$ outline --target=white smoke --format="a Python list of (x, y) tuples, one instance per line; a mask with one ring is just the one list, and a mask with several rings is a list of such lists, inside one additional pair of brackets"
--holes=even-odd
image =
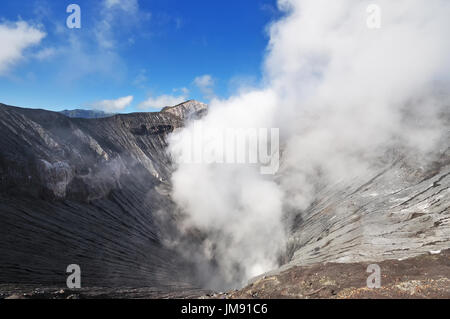
[[(264, 67), (264, 84), (262, 89), (251, 90), (225, 100), (213, 100), (208, 115), (201, 120), (204, 127), (219, 129), (232, 127), (241, 128), (280, 128), (282, 151), (282, 169), (276, 177), (264, 176), (252, 165), (198, 164), (180, 163), (173, 175), (173, 197), (186, 216), (182, 229), (197, 228), (209, 234), (208, 245), (211, 254), (219, 265), (220, 275), (227, 284), (235, 283), (277, 267), (277, 253), (284, 249), (286, 235), (283, 217), (291, 211), (305, 209), (312, 203), (317, 185), (337, 182), (363, 174), (369, 170), (371, 163), (389, 149), (399, 146), (419, 154), (427, 155), (441, 135), (443, 128), (438, 116), (449, 104), (436, 94), (449, 88), (450, 54), (450, 2), (446, 0), (382, 0), (373, 2), (381, 8), (381, 24), (379, 29), (368, 28), (366, 9), (371, 2), (351, 0), (278, 0), (278, 6), (286, 15), (270, 26), (270, 41)], [(173, 136), (170, 148), (175, 159), (183, 158), (183, 145), (190, 143), (192, 125)], [(209, 146), (217, 141), (203, 140)]]

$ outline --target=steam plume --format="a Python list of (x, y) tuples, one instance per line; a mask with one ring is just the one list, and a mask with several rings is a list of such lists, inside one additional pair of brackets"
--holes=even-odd
[[(348, 0), (333, 1), (321, 0), (278, 0), (278, 7), (285, 13), (284, 17), (270, 26), (270, 40), (264, 66), (264, 88), (249, 90), (225, 100), (215, 100), (211, 103), (209, 115), (201, 120), (202, 126), (210, 129), (241, 128), (280, 128), (282, 155), (281, 170), (276, 176), (263, 176), (253, 165), (195, 164), (179, 163), (173, 177), (173, 197), (186, 216), (181, 229), (197, 228), (209, 235), (203, 248), (216, 263), (223, 285), (232, 285), (269, 270), (278, 265), (277, 252), (283, 251), (286, 238), (284, 216), (301, 212), (313, 202), (317, 186), (333, 183), (363, 175), (370, 170), (373, 163), (389, 149), (400, 149), (426, 160), (445, 128), (438, 115), (448, 110), (450, 39), (447, 34), (450, 29), (450, 3), (445, 0), (380, 0), (375, 2), (381, 10), (381, 24), (379, 29), (368, 29), (366, 9), (371, 2)], [(192, 124), (174, 135), (170, 148), (176, 160), (184, 157), (194, 129)], [(206, 138), (198, 142), (207, 147), (220, 141)]]

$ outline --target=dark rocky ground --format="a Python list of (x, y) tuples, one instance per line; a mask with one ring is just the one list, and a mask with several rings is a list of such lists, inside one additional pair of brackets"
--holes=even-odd
[(51, 287), (44, 287), (36, 288), (35, 286), (19, 285), (0, 285), (0, 299), (170, 299), (174, 298), (179, 299), (185, 299), (198, 298), (206, 294), (213, 294), (209, 291), (200, 289), (195, 289), (189, 286), (184, 287), (177, 285), (173, 287), (145, 288), (110, 288), (100, 287), (82, 288), (77, 290), (73, 290), (65, 288)]
[(366, 280), (370, 274), (366, 272), (369, 263), (351, 263), (339, 264), (335, 263), (319, 264), (306, 267), (294, 267), (274, 276), (266, 276), (257, 280), (241, 290), (228, 293), (227, 295), (217, 295), (218, 298), (224, 297), (234, 299), (283, 298), (299, 298), (303, 299), (316, 298), (346, 299), (373, 298), (450, 298), (450, 249), (437, 254), (427, 254), (404, 260), (388, 260), (377, 263), (381, 269), (381, 288), (377, 289), (367, 288)]
[(181, 286), (153, 288), (84, 288), (77, 290), (71, 290), (66, 288), (7, 285), (0, 285), (0, 299), (158, 299), (173, 298), (184, 299), (188, 298), (213, 299), (346, 299), (427, 298), (450, 299), (450, 249), (439, 253), (427, 254), (404, 260), (389, 260), (378, 263), (381, 269), (381, 288), (377, 289), (367, 288), (366, 281), (370, 274), (366, 272), (369, 263), (351, 263), (341, 264), (333, 263), (321, 264), (305, 267), (294, 267), (274, 276), (265, 276), (256, 280), (242, 289), (224, 293), (220, 293)]

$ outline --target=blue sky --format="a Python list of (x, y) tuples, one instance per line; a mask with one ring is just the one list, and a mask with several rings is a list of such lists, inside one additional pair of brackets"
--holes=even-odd
[[(257, 85), (261, 76), (261, 68), (268, 40), (265, 27), (278, 16), (275, 0), (185, 0), (74, 0), (70, 1), (38, 0), (17, 1), (3, 0), (0, 11), (0, 40), (4, 48), (0, 48), (0, 102), (18, 106), (56, 110), (80, 108), (94, 108), (117, 112), (156, 111), (158, 107), (185, 99), (196, 99), (207, 102), (213, 97), (226, 98), (242, 85)], [(66, 7), (72, 3), (78, 4), (81, 9), (81, 29), (69, 29), (66, 24), (67, 16)]]

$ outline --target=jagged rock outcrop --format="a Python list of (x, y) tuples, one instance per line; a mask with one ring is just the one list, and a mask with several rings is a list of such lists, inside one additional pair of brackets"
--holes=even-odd
[(166, 107), (162, 109), (161, 113), (168, 113), (178, 117), (185, 118), (185, 119), (192, 118), (197, 118), (206, 115), (208, 109), (206, 104), (198, 102), (194, 100), (190, 100), (186, 102), (172, 107)]
[(166, 134), (184, 125), (188, 117), (198, 115), (206, 109), (205, 105), (193, 100), (164, 112), (127, 114), (98, 119), (69, 118), (59, 113), (0, 105), (0, 224), (0, 284), (8, 283), (65, 286), (66, 266), (73, 264), (80, 264), (83, 274), (82, 278), (84, 286), (148, 286), (152, 287), (192, 285), (191, 267), (175, 252), (162, 243), (166, 232), (170, 232), (173, 209), (173, 203), (163, 190), (171, 170), (170, 159), (166, 153)]

